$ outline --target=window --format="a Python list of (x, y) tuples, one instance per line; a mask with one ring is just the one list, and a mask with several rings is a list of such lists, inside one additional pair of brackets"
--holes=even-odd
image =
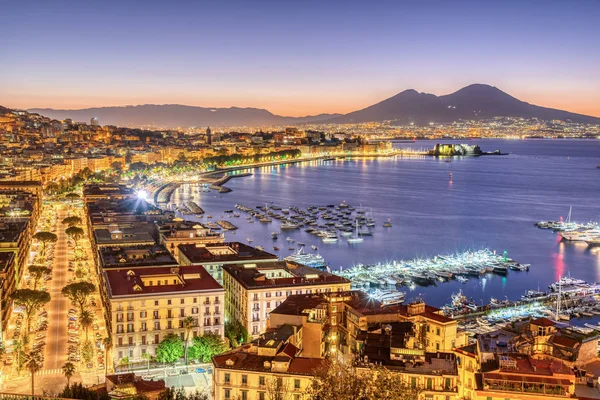
[(133, 345), (133, 337), (129, 336), (131, 337), (128, 337), (128, 343), (130, 346)]
[(263, 376), (259, 376), (259, 386), (265, 386), (265, 377)]
[(159, 301), (157, 300), (155, 300), (154, 303), (155, 306), (158, 306), (159, 305)]
[(154, 343), (156, 344), (160, 343), (160, 335), (158, 334), (156, 334), (154, 339)]
[(254, 302), (255, 301), (258, 301), (258, 295), (256, 292), (253, 297)]
[(167, 311), (167, 318), (172, 318), (172, 310), (170, 309), (168, 310)]
[(241, 391), (241, 399), (244, 400), (248, 400), (248, 391)]
[(123, 325), (117, 325), (117, 333), (123, 333)]
[(198, 314), (199, 311), (197, 307), (193, 307), (192, 310), (192, 314)]
[(227, 400), (231, 398), (231, 393), (230, 389), (225, 389), (224, 392), (224, 396), (226, 400), (227, 398)]
[(242, 384), (242, 385), (247, 386), (248, 382), (248, 376), (244, 374), (243, 374), (241, 378)]
[(253, 335), (257, 335), (258, 333), (258, 326), (254, 325), (253, 328)]
[(438, 335), (439, 337), (440, 333), (440, 328), (436, 328), (436, 335)]
[(205, 307), (205, 314), (210, 314), (210, 307), (206, 306), (208, 307)]
[(440, 348), (440, 343), (438, 342), (436, 342), (436, 350), (438, 350), (439, 352)]
[(430, 331), (430, 326), (428, 325), (426, 325), (426, 332), (429, 333)]
[(154, 311), (153, 313), (153, 317), (154, 319), (158, 319), (159, 317), (159, 313), (158, 311)]
[(123, 339), (124, 338), (120, 337), (118, 339), (118, 345), (121, 346), (123, 345)]
[(197, 303), (197, 301), (198, 299), (194, 297), (193, 299), (193, 303)]
[(184, 317), (185, 315), (185, 310), (186, 309), (182, 308), (180, 310), (180, 317)]
[(140, 317), (142, 318), (146, 318), (147, 314), (147, 312), (145, 311), (141, 311), (140, 313)]
[(264, 400), (266, 399), (265, 394), (265, 392), (259, 392), (258, 395), (258, 399), (260, 400)]
[(294, 394), (293, 399), (294, 400), (299, 400), (301, 399), (300, 394)]
[(412, 388), (416, 388), (417, 386), (417, 382), (416, 377), (411, 377), (410, 386)]
[(132, 324), (128, 324), (127, 327), (127, 332), (130, 333), (134, 332), (134, 325)]
[(167, 329), (172, 329), (172, 321), (170, 320), (168, 321), (167, 322)]
[(294, 389), (300, 389), (300, 379), (294, 379)]
[(271, 308), (271, 304), (270, 301), (266, 303), (266, 308)]
[(426, 388), (429, 390), (431, 390), (433, 386), (432, 378), (427, 378), (426, 384)]
[(225, 373), (224, 378), (224, 382), (226, 383), (230, 383), (231, 379), (230, 378), (230, 373)]
[(154, 325), (154, 330), (160, 330), (160, 322), (155, 322)]
[[(146, 335), (142, 335), (141, 338), (142, 345), (146, 345)], [(142, 352), (145, 353), (145, 349), (144, 348)]]
[(185, 299), (183, 298), (180, 299), (180, 304), (184, 304), (185, 303)]
[(170, 298), (168, 301), (167, 299), (167, 304), (170, 305), (171, 305), (171, 301), (172, 302)]
[(451, 387), (451, 378), (446, 378), (445, 381), (445, 389), (450, 389)]
[(143, 332), (147, 330), (147, 326), (145, 322), (142, 322), (141, 325), (141, 331)]

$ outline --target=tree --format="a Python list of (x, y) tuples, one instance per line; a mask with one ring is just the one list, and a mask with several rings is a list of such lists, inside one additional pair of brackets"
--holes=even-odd
[(67, 386), (69, 386), (71, 377), (74, 375), (76, 369), (74, 364), (70, 362), (66, 362), (62, 367), (62, 370), (63, 374), (67, 379)]
[(72, 193), (67, 193), (65, 196), (71, 203), (80, 198), (80, 195), (76, 193), (70, 192)]
[(248, 343), (250, 338), (248, 333), (245, 327), (237, 320), (233, 320), (225, 324), (225, 337), (229, 339), (231, 347), (237, 347), (244, 343)]
[(290, 386), (287, 380), (283, 380), (286, 378), (280, 377), (270, 377), (265, 380), (265, 394), (267, 400), (287, 400), (291, 398), (291, 391)]
[(112, 343), (112, 340), (110, 336), (104, 338), (102, 342), (104, 346), (104, 352), (105, 350), (104, 358), (105, 370), (105, 374), (104, 374), (106, 377), (108, 370), (108, 352)]
[(162, 341), (161, 341), (156, 350), (156, 359), (158, 362), (170, 364), (173, 363), (179, 359), (184, 356), (184, 351), (183, 342), (180, 337), (172, 333), (166, 335)]
[(65, 232), (75, 243), (75, 247), (77, 247), (78, 243), (79, 240), (83, 237), (85, 233), (83, 229), (79, 227), (75, 226), (69, 226), (65, 231)]
[(80, 217), (76, 216), (70, 216), (63, 219), (62, 223), (68, 225), (69, 227), (81, 225), (82, 224), (82, 220)]
[(86, 388), (80, 383), (73, 383), (75, 384), (65, 386), (62, 392), (61, 392), (56, 396), (60, 398), (65, 398), (85, 400), (111, 400), (106, 391), (100, 391), (100, 392)]
[(115, 161), (111, 163), (111, 169), (118, 173), (121, 173), (123, 169), (123, 167), (122, 163), (118, 161)]
[(129, 369), (129, 358), (127, 355), (119, 360), (119, 362), (118, 366), (123, 367), (127, 367), (128, 371)]
[(221, 336), (215, 333), (209, 332), (201, 336), (193, 337), (193, 345), (189, 349), (189, 358), (198, 360), (202, 362), (210, 362), (213, 356), (222, 353), (227, 350), (227, 347)]
[(46, 274), (50, 274), (52, 271), (51, 269), (45, 266), (41, 265), (29, 265), (28, 270), (30, 274), (34, 280), (33, 290), (37, 290), (37, 286), (39, 282)]
[(210, 399), (209, 395), (205, 393), (201, 393), (197, 391), (193, 393), (186, 393), (184, 389), (180, 388), (176, 389), (172, 387), (168, 387), (158, 395), (158, 400), (208, 400)]
[(144, 353), (140, 356), (147, 361), (147, 372), (149, 375), (149, 365), (152, 358), (151, 354), (147, 352)]
[(35, 397), (34, 377), (36, 372), (38, 372), (41, 368), (40, 363), (41, 365), (41, 357), (38, 351), (32, 351), (26, 355), (25, 365), (31, 376), (31, 388), (32, 392), (31, 395)]
[(197, 324), (196, 325), (196, 321), (192, 316), (188, 316), (184, 318), (183, 322), (183, 326), (185, 330), (185, 341), (184, 345), (185, 347), (184, 352), (186, 360), (187, 365), (188, 355), (189, 335), (193, 329)]
[(33, 235), (33, 239), (37, 240), (42, 243), (42, 249), (41, 256), (43, 257), (45, 254), (46, 247), (48, 243), (55, 243), (57, 240), (57, 235), (54, 235), (56, 234), (50, 232), (40, 231)]
[(91, 311), (87, 310), (80, 311), (79, 320), (80, 325), (85, 328), (86, 340), (89, 340), (88, 335), (88, 329), (93, 325), (94, 321), (94, 317)]
[(64, 296), (68, 298), (73, 302), (78, 304), (80, 309), (80, 313), (82, 313), (86, 304), (88, 297), (94, 292), (95, 288), (94, 283), (82, 281), (69, 284), (62, 289), (61, 292)]
[(27, 289), (19, 289), (14, 292), (11, 296), (14, 302), (18, 305), (22, 306), (26, 314), (27, 322), (27, 333), (31, 332), (30, 331), (30, 323), (31, 317), (37, 310), (50, 301), (50, 296), (49, 292)]
[(94, 352), (92, 343), (88, 340), (87, 339), (82, 348), (82, 356), (85, 363), (90, 363), (93, 358)]

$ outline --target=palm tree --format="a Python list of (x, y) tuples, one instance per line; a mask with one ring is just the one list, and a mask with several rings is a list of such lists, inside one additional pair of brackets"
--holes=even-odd
[(94, 321), (94, 317), (91, 311), (87, 310), (84, 310), (80, 312), (80, 314), (79, 323), (84, 327), (86, 335), (86, 341), (89, 340), (88, 337), (88, 329), (93, 325)]
[(74, 374), (76, 369), (74, 364), (70, 362), (67, 362), (62, 366), (62, 370), (63, 374), (67, 379), (67, 388), (70, 384), (70, 380), (71, 378)]
[(41, 369), (40, 362), (40, 356), (39, 352), (35, 351), (31, 351), (26, 357), (25, 366), (31, 375), (31, 388), (32, 392), (31, 393), (32, 397), (35, 396), (34, 377), (36, 372), (37, 372)]
[(192, 316), (188, 316), (184, 318), (183, 322), (183, 326), (185, 330), (185, 347), (184, 352), (186, 364), (187, 366), (187, 355), (188, 345), (189, 335), (193, 329), (196, 325), (196, 321)]
[(104, 362), (105, 366), (105, 376), (107, 375), (108, 363), (108, 351), (112, 343), (111, 337), (109, 336), (110, 337), (106, 337), (103, 339), (103, 343), (105, 352)]

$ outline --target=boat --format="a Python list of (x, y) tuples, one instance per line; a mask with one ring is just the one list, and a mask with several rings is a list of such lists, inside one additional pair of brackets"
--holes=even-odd
[(312, 250), (316, 250), (314, 251), (318, 250), (318, 247), (316, 245), (311, 245)]
[(273, 246), (273, 250), (276, 251), (280, 250), (279, 249), (279, 247), (275, 246)]
[(469, 279), (461, 275), (457, 275), (459, 276), (456, 276), (456, 280), (462, 283), (466, 283), (468, 280)]
[(383, 225), (383, 227), (392, 227), (392, 224), (389, 218)]
[(277, 232), (273, 232), (272, 231), (271, 236), (273, 240), (277, 240), (278, 238), (278, 234)]
[(287, 261), (291, 261), (314, 268), (322, 270), (326, 268), (327, 265), (323, 257), (319, 254), (305, 253), (301, 247), (298, 251), (283, 259)]
[(323, 243), (334, 243), (338, 241), (338, 237), (328, 236), (322, 238)]
[(253, 239), (249, 237), (248, 236), (247, 240), (249, 243), (253, 242)]
[(359, 237), (358, 224), (358, 220), (356, 220), (356, 222), (355, 235), (352, 236), (347, 238), (348, 243), (361, 243), (365, 240), (361, 237)]
[(292, 223), (288, 222), (285, 222), (287, 223), (283, 223), (280, 227), (281, 229), (285, 229), (290, 230), (296, 229), (300, 226), (297, 224)]

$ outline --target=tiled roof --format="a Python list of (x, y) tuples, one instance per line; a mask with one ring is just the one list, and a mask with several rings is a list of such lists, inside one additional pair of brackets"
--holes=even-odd
[[(223, 291), (222, 286), (201, 266), (186, 266), (184, 267), (161, 267), (139, 268), (132, 270), (127, 268), (107, 270), (104, 271), (108, 288), (109, 297), (135, 295), (170, 293), (197, 291), (199, 292), (210, 291)], [(160, 275), (169, 275), (176, 279), (182, 279), (183, 284), (161, 284), (145, 285), (142, 280), (142, 277), (150, 278), (150, 277)], [(168, 282), (173, 282), (169, 278)]]

